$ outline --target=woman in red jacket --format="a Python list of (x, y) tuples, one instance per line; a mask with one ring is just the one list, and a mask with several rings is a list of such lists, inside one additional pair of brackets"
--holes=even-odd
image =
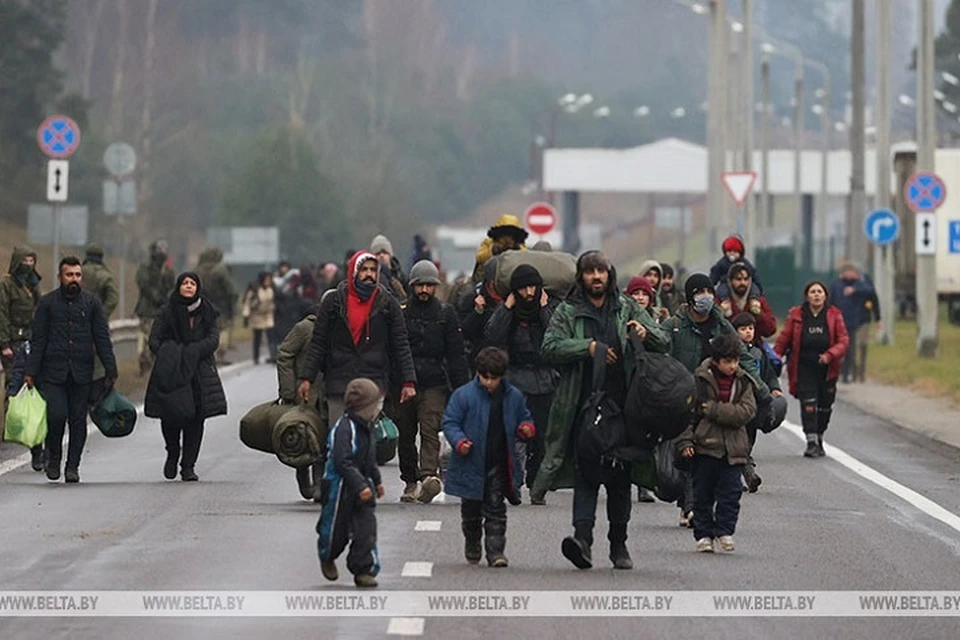
[(823, 434), (827, 428), (836, 396), (836, 387), (843, 359), (849, 346), (849, 338), (840, 310), (829, 304), (826, 285), (819, 281), (808, 283), (804, 291), (805, 303), (791, 309), (786, 323), (776, 342), (775, 352), (782, 357), (788, 357), (788, 375), (791, 394), (800, 399), (802, 423), (807, 442), (804, 457), (821, 457), (825, 455), (823, 447)]

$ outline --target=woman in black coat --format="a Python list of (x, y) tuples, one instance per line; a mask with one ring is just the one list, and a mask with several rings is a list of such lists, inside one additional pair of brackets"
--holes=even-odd
[(163, 306), (153, 324), (148, 345), (156, 360), (148, 385), (145, 400), (145, 415), (160, 418), (167, 454), (163, 472), (166, 479), (175, 479), (179, 461), (182, 481), (198, 481), (194, 468), (202, 440), (205, 419), (227, 413), (226, 397), (215, 365), (215, 356), (219, 343), (218, 312), (212, 304), (201, 296), (201, 282), (197, 273), (185, 272), (179, 276), (169, 302)]

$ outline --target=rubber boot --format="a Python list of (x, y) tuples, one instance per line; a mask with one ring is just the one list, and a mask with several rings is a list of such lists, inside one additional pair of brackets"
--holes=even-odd
[(627, 525), (611, 523), (608, 537), (610, 544), (610, 552), (609, 557), (615, 569), (626, 570), (633, 569), (633, 563), (626, 546), (627, 532)]

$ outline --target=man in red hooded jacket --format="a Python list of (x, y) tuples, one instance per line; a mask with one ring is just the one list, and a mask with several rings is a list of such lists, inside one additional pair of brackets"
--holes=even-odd
[(391, 374), (395, 374), (402, 385), (398, 402), (404, 403), (416, 395), (416, 378), (414, 362), (409, 345), (404, 317), (399, 302), (378, 282), (379, 264), (376, 257), (368, 251), (358, 251), (349, 259), (347, 279), (323, 296), (318, 309), (309, 352), (300, 378), (299, 395), (303, 402), (309, 401), (311, 385), (319, 373), (324, 373), (326, 399), (329, 411), (329, 421), (331, 428), (344, 412), (343, 395), (350, 381), (359, 378), (367, 378), (374, 381), (385, 394), (390, 389)]

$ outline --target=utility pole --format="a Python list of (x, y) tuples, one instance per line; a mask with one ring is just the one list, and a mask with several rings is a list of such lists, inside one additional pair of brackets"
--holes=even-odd
[(794, 186), (796, 194), (796, 209), (793, 227), (798, 238), (802, 233), (801, 228), (801, 220), (803, 213), (802, 160), (804, 117), (803, 99), (804, 83), (802, 58), (798, 57), (796, 64), (795, 92), (794, 103)]
[[(877, 69), (876, 142), (877, 208), (891, 208), (890, 195), (891, 191), (890, 178), (891, 173), (890, 142), (891, 117), (890, 112), (890, 37), (891, 31), (890, 0), (876, 0), (877, 14)], [(893, 344), (894, 340), (895, 299), (894, 282), (893, 244), (882, 247), (873, 247), (873, 277), (878, 293), (883, 320), (879, 340), (881, 344)]]
[(772, 222), (770, 218), (769, 201), (769, 165), (770, 131), (770, 67), (768, 54), (764, 53), (761, 65), (762, 108), (761, 121), (761, 212), (762, 224), (766, 227), (772, 227)]
[[(754, 90), (754, 63), (753, 24), (753, 0), (743, 0), (742, 8), (744, 29), (743, 34), (743, 42), (742, 93), (746, 108), (744, 126), (743, 171), (753, 171), (755, 101)], [(757, 235), (756, 204), (755, 194), (751, 193), (745, 204), (744, 215), (745, 219), (744, 236), (746, 245), (750, 251), (756, 252)]]
[[(830, 104), (831, 96), (829, 74), (825, 73), (822, 92), (821, 131), (821, 185), (819, 199), (819, 204), (816, 210), (816, 218), (819, 223), (814, 228), (819, 227), (822, 251), (823, 255), (827, 253), (827, 247), (828, 233), (826, 232), (828, 224), (828, 190), (830, 143)], [(821, 264), (826, 261), (821, 259)]]
[(708, 143), (708, 199), (707, 204), (709, 224), (709, 242), (712, 249), (716, 249), (720, 245), (719, 228), (725, 219), (724, 204), (725, 195), (721, 175), (726, 166), (726, 147), (725, 136), (727, 91), (727, 39), (728, 35), (727, 14), (727, 0), (711, 0), (710, 5), (709, 57), (708, 62), (708, 111), (707, 115)]
[[(934, 47), (933, 0), (918, 0), (917, 87), (916, 107), (917, 151), (916, 172), (935, 172), (936, 127), (934, 97)], [(938, 312), (936, 256), (916, 255), (916, 285), (918, 312), (918, 327), (917, 352), (920, 357), (929, 358), (936, 357), (938, 338)]]
[(865, 90), (865, 25), (863, 0), (853, 0), (852, 31), (852, 66), (851, 71), (852, 93), (852, 121), (850, 137), (852, 165), (851, 172), (851, 195), (847, 229), (849, 253), (847, 258), (864, 265), (867, 257), (867, 239), (863, 231), (866, 212), (865, 179)]

